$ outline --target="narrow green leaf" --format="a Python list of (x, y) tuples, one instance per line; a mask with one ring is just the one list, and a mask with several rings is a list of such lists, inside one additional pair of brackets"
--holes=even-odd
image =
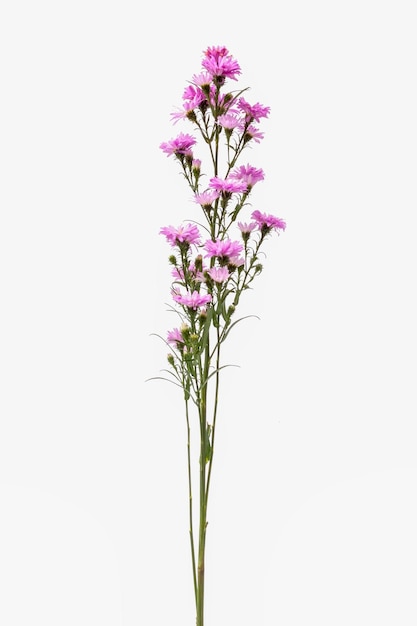
[(202, 351), (203, 350), (207, 344), (207, 340), (209, 333), (211, 323), (213, 316), (213, 308), (209, 307), (207, 311), (207, 316), (202, 334), (199, 345)]
[(212, 457), (212, 447), (210, 439), (212, 428), (210, 424), (207, 424), (207, 428), (205, 432), (206, 440), (205, 438), (206, 459), (206, 463), (210, 461)]

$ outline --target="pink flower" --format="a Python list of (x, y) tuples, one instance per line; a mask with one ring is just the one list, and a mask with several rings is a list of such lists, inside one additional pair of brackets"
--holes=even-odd
[(205, 295), (199, 294), (196, 290), (191, 293), (182, 294), (177, 291), (173, 291), (173, 297), (174, 301), (187, 307), (190, 309), (196, 310), (198, 307), (203, 306), (211, 301), (212, 298), (210, 294)]
[(176, 156), (181, 155), (191, 155), (191, 147), (196, 143), (196, 139), (188, 134), (180, 133), (177, 137), (167, 142), (160, 144), (160, 147), (164, 153), (165, 153), (169, 156), (175, 154)]
[(255, 184), (260, 181), (264, 179), (264, 173), (262, 169), (257, 169), (253, 167), (248, 164), (247, 166), (241, 166), (235, 169), (231, 172), (230, 176), (238, 180), (244, 181), (247, 187), (247, 191), (250, 191)]
[(191, 113), (192, 115), (194, 108), (193, 104), (189, 102), (185, 102), (182, 109), (178, 107), (177, 111), (171, 113), (170, 116), (174, 124), (175, 124), (180, 120), (188, 119)]
[(199, 194), (196, 194), (194, 198), (197, 203), (206, 208), (207, 208), (211, 207), (212, 203), (220, 196), (220, 192), (213, 190), (208, 190)]
[(218, 123), (223, 127), (227, 129), (231, 130), (239, 126), (240, 122), (240, 119), (234, 114), (229, 112), (218, 117)]
[(247, 190), (247, 184), (243, 181), (239, 181), (232, 177), (224, 179), (222, 179), (216, 176), (210, 179), (209, 186), (219, 192), (228, 193), (238, 193), (243, 192)]
[(180, 347), (184, 344), (184, 340), (180, 330), (177, 328), (174, 329), (168, 332), (167, 337), (167, 342), (170, 343), (174, 344), (178, 347)]
[(203, 66), (211, 76), (218, 78), (229, 78), (237, 80), (236, 75), (241, 73), (240, 67), (236, 60), (230, 55), (226, 47), (222, 46), (216, 46), (214, 47), (209, 47), (204, 53), (204, 57), (202, 63)]
[[(195, 266), (195, 264), (191, 263), (188, 268), (188, 272), (190, 276), (194, 282), (204, 282), (204, 272), (206, 268), (203, 266), (202, 270), (198, 271)], [(183, 268), (176, 267), (172, 270), (171, 274), (174, 278), (180, 281), (184, 281), (185, 279), (184, 272)]]
[(174, 267), (171, 272), (171, 274), (176, 280), (183, 281), (185, 280), (184, 273), (183, 269), (179, 267)]
[(214, 282), (221, 283), (227, 280), (230, 275), (229, 270), (225, 267), (212, 267), (207, 272)]
[(250, 124), (246, 130), (245, 133), (245, 138), (246, 142), (250, 141), (252, 138), (256, 143), (260, 143), (260, 142), (264, 137), (264, 133), (259, 131), (256, 127), (251, 124)]
[(207, 72), (203, 72), (197, 75), (193, 75), (192, 80), (194, 84), (201, 88), (209, 86), (212, 82), (212, 75)]
[(200, 105), (204, 101), (207, 99), (202, 89), (193, 85), (188, 85), (184, 90), (182, 98), (186, 101), (192, 104), (194, 108)]
[(230, 267), (234, 267), (236, 268), (241, 266), (244, 265), (245, 261), (243, 257), (237, 256), (233, 256), (228, 259), (228, 266)]
[(211, 105), (219, 110), (226, 112), (231, 108), (232, 101), (228, 100), (226, 102), (226, 94), (219, 93), (214, 83), (210, 87), (209, 98)]
[(254, 121), (259, 122), (261, 118), (268, 117), (270, 111), (270, 107), (265, 107), (258, 103), (254, 105), (250, 105), (242, 96), (238, 101), (237, 105), (240, 110), (245, 113), (246, 121), (250, 122)]
[(221, 240), (217, 239), (216, 241), (208, 240), (205, 244), (205, 249), (208, 253), (204, 256), (210, 258), (214, 257), (218, 257), (223, 260), (227, 260), (231, 257), (238, 256), (243, 249), (242, 243), (238, 242), (232, 241), (228, 239)]
[(177, 228), (170, 226), (164, 227), (160, 229), (160, 234), (165, 235), (166, 239), (172, 246), (179, 245), (183, 243), (189, 244), (189, 245), (193, 244), (198, 245), (200, 242), (200, 234), (197, 227), (193, 224), (188, 224)]
[(286, 222), (282, 219), (265, 213), (261, 213), (260, 211), (256, 210), (251, 214), (251, 218), (254, 219), (259, 229), (267, 232), (273, 229), (280, 229), (285, 230), (286, 226)]
[(246, 223), (238, 222), (237, 224), (243, 236), (245, 234), (249, 235), (257, 226), (257, 222), (252, 222), (248, 224)]

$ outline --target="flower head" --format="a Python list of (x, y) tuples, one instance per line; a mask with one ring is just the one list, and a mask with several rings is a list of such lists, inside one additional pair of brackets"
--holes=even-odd
[(246, 242), (248, 241), (250, 237), (250, 233), (256, 228), (257, 228), (257, 223), (255, 222), (248, 223), (238, 222), (237, 225), (241, 232), (243, 241)]
[(229, 271), (226, 267), (222, 266), (224, 267), (214, 267), (210, 268), (207, 272), (211, 279), (217, 283), (221, 283), (227, 281), (230, 275)]
[[(190, 263), (187, 269), (187, 273), (188, 277), (196, 283), (202, 283), (204, 280), (204, 271), (207, 269), (202, 264), (201, 269), (197, 268), (195, 263)], [(174, 267), (171, 274), (175, 280), (185, 282), (185, 275), (183, 267)]]
[(207, 72), (203, 72), (197, 75), (193, 75), (192, 80), (195, 85), (203, 89), (211, 85), (212, 81), (212, 75)]
[(201, 166), (201, 160), (199, 159), (193, 159), (192, 164), (192, 168), (194, 172), (200, 172)]
[(204, 208), (209, 209), (213, 203), (221, 194), (217, 191), (213, 189), (212, 190), (208, 190), (194, 196), (195, 202), (199, 204)]
[(208, 240), (205, 244), (205, 249), (207, 253), (205, 256), (209, 258), (216, 257), (227, 263), (230, 257), (234, 257), (238, 255), (242, 252), (243, 248), (242, 243), (225, 239), (222, 240), (218, 239), (216, 241)]
[(211, 178), (209, 184), (210, 188), (214, 189), (219, 192), (228, 193), (238, 193), (243, 192), (247, 190), (247, 185), (245, 182), (232, 177), (231, 176), (225, 179), (222, 179), (216, 176)]
[(222, 46), (215, 46), (207, 48), (204, 53), (204, 57), (202, 61), (202, 65), (213, 78), (222, 79), (229, 78), (237, 80), (236, 75), (241, 73), (240, 67), (236, 60), (232, 57), (226, 47)]
[(194, 108), (193, 103), (189, 102), (184, 102), (183, 108), (179, 108), (175, 111), (170, 114), (171, 119), (175, 125), (179, 120), (191, 119), (193, 121), (195, 117), (194, 112)]
[(190, 245), (194, 244), (197, 245), (200, 243), (200, 234), (198, 228), (193, 224), (187, 224), (176, 228), (173, 226), (162, 227), (159, 233), (164, 235), (169, 243), (173, 246), (179, 245), (184, 243)]
[(176, 345), (176, 347), (180, 348), (184, 345), (184, 340), (183, 336), (181, 332), (178, 328), (175, 328), (167, 333), (167, 342)]
[(227, 263), (228, 267), (231, 271), (236, 268), (244, 265), (245, 261), (243, 257), (239, 256), (236, 255), (229, 258)]
[(195, 290), (191, 293), (189, 292), (182, 294), (178, 291), (173, 290), (173, 295), (172, 293), (174, 301), (187, 307), (190, 309), (195, 310), (200, 307), (210, 302), (212, 298), (210, 294), (201, 294)]
[(247, 191), (250, 191), (255, 184), (260, 181), (264, 180), (264, 173), (262, 169), (257, 169), (249, 164), (245, 166), (243, 165), (234, 169), (231, 173), (230, 176), (235, 179), (246, 183)]
[(244, 137), (246, 143), (253, 139), (256, 143), (260, 143), (260, 142), (264, 137), (264, 133), (260, 131), (259, 130), (258, 128), (251, 124), (245, 129), (244, 134), (245, 132)]
[[(212, 107), (217, 109), (219, 115), (224, 114), (230, 110), (231, 102), (230, 98), (230, 94), (220, 93), (216, 87), (216, 83), (212, 83), (209, 89), (208, 98)], [(221, 79), (216, 79), (217, 83), (221, 82)]]
[(177, 137), (161, 144), (160, 143), (160, 147), (164, 153), (168, 156), (174, 155), (178, 156), (183, 155), (187, 156), (192, 154), (191, 148), (196, 142), (195, 138), (188, 134), (180, 133)]
[(260, 230), (264, 232), (268, 232), (273, 229), (278, 230), (285, 230), (286, 226), (286, 222), (282, 219), (269, 214), (263, 213), (257, 210), (251, 214), (251, 218), (256, 221), (255, 222)]
[(238, 222), (237, 225), (240, 230), (242, 234), (250, 234), (257, 226), (256, 222), (252, 222), (248, 224), (249, 223)]
[(192, 104), (194, 108), (200, 105), (207, 98), (200, 87), (193, 85), (188, 85), (184, 90), (182, 98), (183, 100)]
[(224, 128), (229, 130), (233, 130), (234, 128), (239, 127), (240, 123), (241, 123), (239, 118), (236, 114), (232, 113), (229, 110), (229, 112), (219, 116), (218, 119), (218, 123)]
[(268, 117), (270, 111), (270, 107), (266, 107), (258, 103), (254, 105), (250, 105), (243, 97), (240, 97), (237, 103), (238, 108), (245, 114), (245, 118), (248, 123), (254, 121), (259, 122), (261, 118), (265, 118)]

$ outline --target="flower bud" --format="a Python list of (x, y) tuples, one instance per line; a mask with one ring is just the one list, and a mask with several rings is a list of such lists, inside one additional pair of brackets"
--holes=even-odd
[(193, 356), (191, 352), (186, 351), (185, 350), (183, 354), (185, 362), (191, 363), (193, 360)]
[(201, 272), (203, 268), (203, 259), (202, 255), (198, 255), (195, 259), (194, 266), (195, 264), (195, 269), (196, 273), (199, 272)]
[(269, 234), (272, 230), (272, 227), (267, 225), (268, 224), (263, 224), (261, 228), (261, 233), (263, 237), (264, 237)]
[(187, 119), (194, 123), (197, 121), (197, 118), (195, 113), (193, 109), (192, 109), (188, 111), (186, 115)]
[(211, 292), (213, 288), (214, 284), (212, 279), (207, 271), (204, 271), (204, 278), (208, 292)]
[(188, 168), (189, 169), (191, 170), (193, 161), (193, 157), (192, 154), (188, 154), (186, 155), (185, 156), (185, 161)]
[(190, 327), (186, 324), (185, 323), (181, 325), (180, 331), (183, 338), (186, 343), (187, 343), (190, 337)]
[(170, 365), (174, 366), (175, 361), (174, 358), (173, 354), (172, 353), (168, 353), (167, 358), (168, 361)]
[(177, 260), (175, 256), (176, 255), (170, 255), (169, 258), (169, 263), (175, 266), (177, 265)]
[(200, 174), (201, 166), (201, 160), (199, 159), (194, 159), (192, 163), (192, 170), (195, 176), (196, 176)]
[(213, 78), (213, 83), (219, 88), (223, 86), (225, 82), (225, 76), (221, 75), (215, 75)]

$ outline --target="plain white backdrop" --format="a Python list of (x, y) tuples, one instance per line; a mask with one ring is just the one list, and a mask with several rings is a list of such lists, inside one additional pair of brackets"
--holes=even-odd
[(244, 159), (266, 172), (252, 194), (253, 208), (279, 215), (289, 223), (285, 234), (267, 241), (265, 268), (242, 310), (260, 317), (239, 325), (227, 348), (230, 361), (241, 366), (224, 373), (210, 505), (207, 552), (207, 626), (413, 626), (417, 623), (416, 292), (417, 259), (415, 238), (417, 145), (416, 22), (412, 1), (289, 2), (244, 4), (75, 0), (71, 2), (3, 0), (0, 11), (0, 213), (0, 360), (0, 623), (4, 626), (181, 626), (195, 624), (188, 538), (185, 427), (180, 391), (161, 381), (144, 382), (165, 367), (166, 348), (151, 333), (165, 334), (175, 323), (167, 308), (170, 281), (167, 246), (158, 228), (196, 217), (196, 208), (173, 160), (164, 156), (157, 146), (190, 126), (172, 126), (169, 117), (190, 77), (200, 69), (202, 51), (209, 45), (226, 45), (243, 69), (238, 85), (251, 87), (246, 99), (272, 107), (270, 117), (261, 124), (266, 138)]

